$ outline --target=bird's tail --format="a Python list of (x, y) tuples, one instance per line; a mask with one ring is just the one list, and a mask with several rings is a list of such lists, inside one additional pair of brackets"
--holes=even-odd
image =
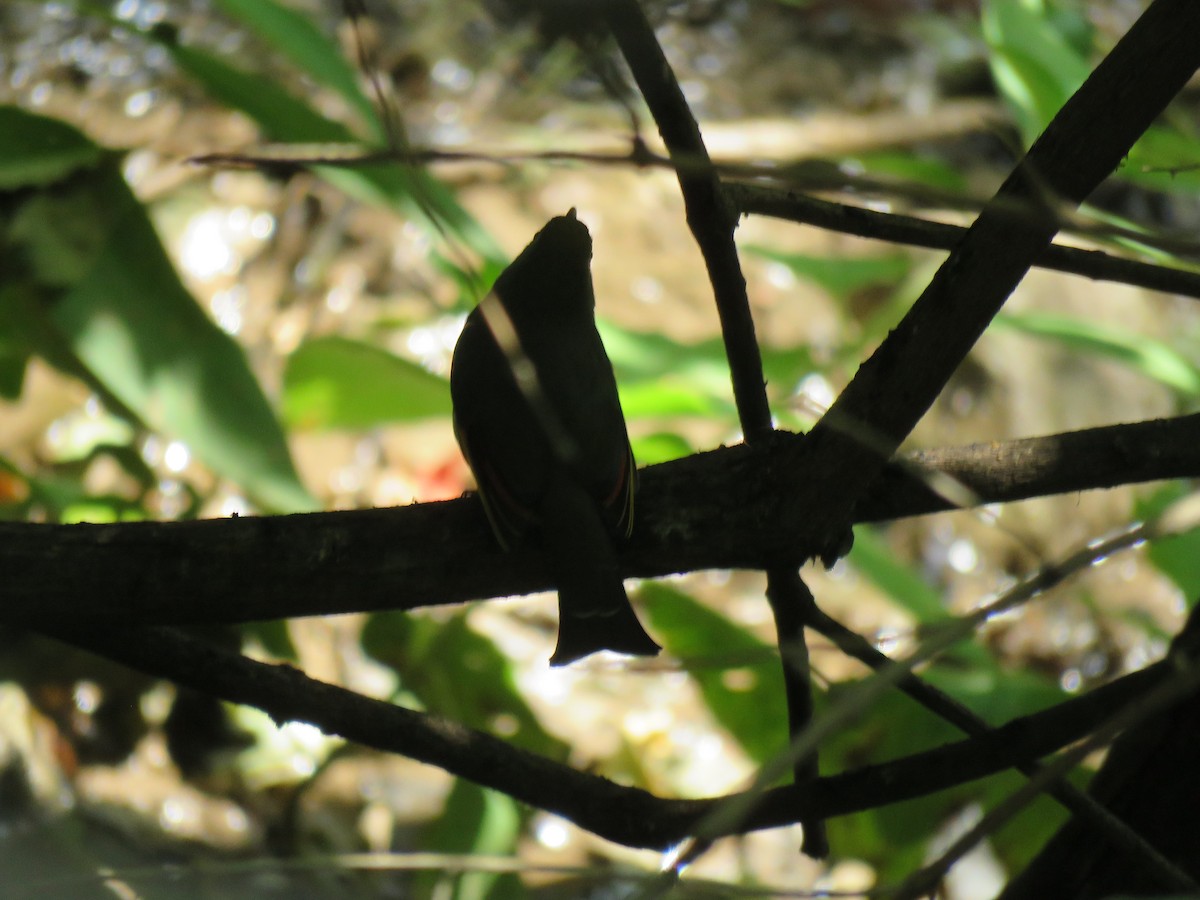
[(547, 494), (542, 515), (543, 542), (559, 589), (559, 628), (557, 646), (550, 660), (552, 666), (564, 665), (602, 649), (635, 655), (656, 655), (661, 648), (646, 632), (633, 611), (624, 588), (612, 543), (595, 503), (582, 488), (563, 477)]

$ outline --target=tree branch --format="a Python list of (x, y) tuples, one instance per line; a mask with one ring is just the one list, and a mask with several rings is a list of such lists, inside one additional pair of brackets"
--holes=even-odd
[[(759, 214), (857, 236), (923, 248), (952, 251), (969, 229), (965, 227), (824, 200), (796, 191), (742, 183), (728, 183), (725, 190), (732, 203), (744, 214)], [(1034, 266), (1095, 279), (1127, 284), (1200, 299), (1200, 273), (1113, 256), (1100, 250), (1086, 250), (1054, 243), (1033, 259)]]
[[(493, 736), (440, 717), (407, 709), (310, 678), (291, 666), (262, 663), (215, 647), (167, 627), (83, 629), (59, 627), (51, 630), (57, 638), (154, 675), (230, 701), (257, 706), (278, 722), (302, 721), (356, 743), (419, 760), (561, 816), (598, 835), (629, 846), (665, 848), (689, 836), (695, 823), (719, 804), (739, 800), (739, 795), (699, 800), (666, 799), (583, 772), (514, 747)], [(804, 816), (824, 818), (866, 810), (944, 790), (1047, 755), (1089, 733), (1100, 722), (1172, 678), (1176, 670), (1172, 661), (1163, 661), (1039, 713), (1016, 720), (982, 735), (893, 761), (819, 779), (813, 783), (768, 790), (755, 799), (754, 811), (744, 820), (729, 824), (721, 835), (742, 833), (794, 823)]]
[(719, 316), (741, 425), (748, 442), (770, 435), (771, 416), (764, 388), (763, 370), (745, 283), (733, 237), (738, 221), (737, 212), (727, 203), (719, 177), (713, 168), (697, 123), (649, 22), (636, 0), (603, 0), (600, 7), (653, 117), (676, 170), (690, 228), (705, 261)]
[[(1036, 259), (1046, 252), (1063, 210), (1075, 207), (1115, 169), (1134, 142), (1181, 89), (1200, 64), (1200, 5), (1190, 0), (1155, 0), (1056, 116), (957, 245), (911, 310), (871, 357), (809, 435), (815, 446), (810, 463), (824, 476), (808, 497), (812, 502), (791, 512), (789, 533), (803, 532), (812, 544), (848, 522), (857, 503), (899, 445), (930, 406), (998, 310)], [(798, 484), (805, 480), (803, 473), (794, 473)]]
[[(504, 553), (494, 542), (477, 498), (395, 508), (197, 521), (59, 525), (0, 521), (0, 621), (109, 624), (213, 624), (387, 609), (407, 609), (534, 592), (552, 587), (547, 568), (533, 551)], [(806, 508), (806, 487), (785, 504), (779, 496), (797, 471), (812, 481), (808, 438), (780, 433), (759, 450), (737, 444), (642, 470), (637, 530), (620, 558), (626, 575), (644, 577), (714, 568), (766, 568), (781, 555), (798, 557), (813, 549), (800, 543), (801, 534), (784, 532), (789, 505)], [(1200, 477), (1200, 419), (1199, 415), (1114, 426), (1052, 436), (920, 452), (886, 468), (856, 509), (856, 521), (878, 521), (957, 508), (929, 485), (952, 478), (977, 505), (1168, 478)]]
[[(689, 226), (703, 256), (713, 288), (740, 421), (747, 443), (754, 447), (771, 438), (773, 429), (761, 359), (744, 276), (733, 235), (739, 218), (725, 196), (723, 185), (711, 162), (698, 125), (648, 20), (636, 0), (604, 0), (601, 9), (655, 120), (672, 162), (689, 161), (697, 168), (678, 167), (677, 171)], [(809, 726), (813, 705), (802, 613), (816, 605), (793, 564), (767, 569), (767, 596), (775, 618), (780, 645), (790, 649), (781, 659), (786, 690), (789, 732), (793, 738)], [(823, 858), (830, 852), (822, 821), (803, 821), (803, 851), (815, 858)], [(817, 776), (816, 756), (797, 762), (794, 772), (796, 785), (808, 783)]]
[[(1074, 814), (1079, 830), (1094, 839), (1102, 839), (1148, 870), (1164, 874), (1163, 884), (1175, 885), (1175, 866), (1136, 830), (1068, 780), (1056, 779), (1047, 784), (1045, 792)], [(987, 722), (961, 703), (910, 671), (896, 686), (902, 692), (967, 735), (978, 736), (991, 731)], [(892, 660), (861, 636), (818, 610), (812, 620), (812, 628), (835, 643), (842, 652), (878, 671), (891, 665)], [(1029, 760), (1015, 767), (1028, 778), (1042, 778), (1044, 767), (1040, 762)]]

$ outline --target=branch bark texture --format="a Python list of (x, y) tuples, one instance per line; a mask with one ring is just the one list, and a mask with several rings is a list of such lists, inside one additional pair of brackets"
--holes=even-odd
[[(55, 525), (0, 522), (0, 620), (12, 623), (213, 624), (387, 609), (409, 609), (534, 592), (552, 587), (548, 569), (536, 553), (504, 553), (495, 544), (477, 498), (395, 508), (182, 522)], [(1185, 417), (912, 454), (885, 468), (854, 511), (856, 521), (879, 521), (957, 508), (930, 485), (949, 477), (980, 505), (1159, 479), (1200, 476), (1200, 414)], [(778, 503), (796, 468), (808, 464), (808, 438), (780, 433), (758, 450), (738, 444), (642, 470), (637, 531), (620, 558), (626, 576), (648, 577), (713, 568), (768, 568), (773, 546), (786, 541), (795, 553), (804, 553), (802, 530), (785, 531), (787, 505)]]

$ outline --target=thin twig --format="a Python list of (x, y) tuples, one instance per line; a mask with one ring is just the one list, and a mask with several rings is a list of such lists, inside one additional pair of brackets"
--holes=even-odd
[[(816, 752), (822, 741), (848, 726), (869, 709), (887, 690), (903, 685), (917, 666), (934, 658), (958, 641), (969, 638), (986, 620), (1023, 603), (1059, 584), (1068, 576), (1104, 558), (1152, 538), (1181, 533), (1196, 527), (1200, 520), (1200, 499), (1188, 498), (1175, 504), (1153, 520), (1127, 529), (1107, 539), (1092, 542), (1056, 564), (1042, 567), (1036, 574), (970, 614), (938, 625), (905, 660), (889, 660), (868, 678), (847, 690), (836, 705), (814, 721), (809, 729), (793, 741), (787, 753), (778, 755), (759, 770), (753, 782), (745, 791), (719, 802), (696, 826), (691, 840), (698, 843), (709, 841), (751, 815), (768, 788), (788, 766)], [(1171, 885), (1190, 884), (1189, 876), (1151, 847), (1140, 853), (1142, 861)], [(1029, 782), (1035, 795), (1054, 780), (1044, 769), (1035, 773)], [(994, 740), (1002, 729), (986, 732), (973, 739), (982, 743)], [(1131, 852), (1143, 851), (1135, 841), (1126, 843)], [(1014, 765), (1030, 763), (1033, 758), (1024, 758)], [(1054, 776), (1063, 774), (1054, 768)]]
[[(688, 224), (704, 259), (714, 294), (740, 422), (748, 445), (755, 446), (771, 437), (773, 429), (759, 349), (745, 281), (733, 235), (739, 216), (728, 204), (720, 178), (713, 169), (697, 123), (652, 28), (636, 0), (605, 0), (602, 7), (608, 24), (659, 129), (672, 163), (688, 161), (691, 170), (677, 169)], [(775, 618), (781, 647), (790, 648), (781, 658), (787, 699), (789, 734), (793, 741), (810, 725), (812, 710), (812, 692), (801, 612), (806, 608), (802, 598), (812, 599), (793, 566), (769, 568), (767, 594)], [(803, 850), (815, 858), (827, 857), (829, 848), (823, 821), (803, 821)], [(816, 755), (797, 762), (793, 777), (801, 785), (817, 777)]]
[[(727, 194), (743, 213), (764, 215), (852, 235), (911, 246), (951, 251), (968, 231), (965, 227), (829, 201), (798, 192), (754, 185), (734, 183), (727, 185)], [(1034, 266), (1098, 280), (1121, 283), (1200, 299), (1200, 273), (1182, 269), (1113, 256), (1100, 250), (1086, 250), (1054, 243), (1034, 259)]]
[[(1095, 829), (1096, 835), (1103, 835), (1116, 847), (1139, 859), (1150, 870), (1156, 872), (1164, 885), (1178, 884), (1179, 869), (1130, 826), (1090, 796), (1065, 779), (1057, 778), (1045, 783), (1045, 792)], [(955, 726), (968, 735), (979, 736), (993, 730), (986, 722), (963, 704), (927, 682), (911, 671), (898, 684), (899, 690), (944, 720)], [(878, 671), (893, 661), (860, 635), (818, 610), (809, 626), (835, 643), (841, 651)], [(1018, 764), (1016, 768), (1032, 779), (1041, 779), (1045, 766), (1031, 761)]]
[[(1095, 732), (1042, 768), (1034, 777), (990, 809), (970, 830), (955, 841), (938, 859), (914, 873), (892, 893), (893, 900), (914, 900), (929, 893), (956, 862), (1024, 809), (1054, 782), (1061, 779), (1093, 752), (1109, 744), (1120, 734), (1164, 712), (1168, 707), (1194, 692), (1200, 685), (1200, 668), (1193, 661), (1180, 660), (1176, 676), (1159, 685), (1142, 698), (1121, 708), (1100, 725)], [(1153, 870), (1163, 889), (1186, 892), (1192, 897), (1200, 886), (1185, 872), (1160, 857), (1166, 865), (1156, 865)], [(1143, 855), (1142, 861), (1149, 866), (1149, 861)]]

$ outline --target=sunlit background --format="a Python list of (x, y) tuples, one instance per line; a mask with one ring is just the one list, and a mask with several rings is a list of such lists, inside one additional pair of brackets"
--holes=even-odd
[[(0, 5), (0, 100), (120, 152), (112, 175), (137, 197), (121, 218), (97, 187), (102, 154), (33, 176), (2, 162), (0, 190), (38, 191), (45, 202), (4, 225), (33, 264), (6, 277), (36, 295), (31, 306), (0, 296), (0, 513), (11, 519), (56, 522), (174, 519), (397, 505), (456, 497), (473, 486), (449, 428), (448, 356), (468, 310), (546, 220), (575, 206), (593, 234), (598, 315), (641, 466), (741, 440), (703, 263), (688, 233), (673, 173), (616, 165), (528, 162), (526, 151), (627, 152), (632, 111), (653, 146), (655, 128), (621, 83), (612, 49), (537, 16), (539, 2), (372, 2), (356, 23), (333, 1), (83, 0)], [(0, 676), (0, 767), (22, 771), (26, 796), (0, 817), (0, 854), (7, 881), (65, 896), (628, 896), (637, 877), (658, 871), (665, 857), (610, 845), (564, 821), (406, 760), (348, 746), (311, 728), (205, 700), (26, 636), (7, 634)], [(1142, 3), (691, 1), (648, 4), (713, 154), (846, 202), (964, 224), (1038, 130), (1142, 9)], [(703, 797), (740, 789), (784, 744), (786, 723), (763, 578), (757, 573), (704, 572), (631, 590), (649, 628), (669, 651), (654, 661), (594, 658), (561, 671), (547, 668), (556, 626), (553, 594), (432, 611), (254, 625), (217, 637), (259, 658), (289, 659), (314, 677), (450, 716), (552, 757), (667, 796)], [(911, 438), (914, 449), (1029, 436), (1190, 411), (1200, 391), (1194, 300), (1035, 270)], [(1059, 497), (860, 530), (849, 559), (805, 574), (822, 608), (893, 654), (913, 648), (918, 624), (975, 608), (1038, 567), (1178, 496), (1182, 485)], [(738, 231), (777, 425), (807, 429), (920, 292), (942, 256), (753, 216)], [(994, 723), (1034, 710), (1160, 658), (1194, 594), (1179, 555), (1140, 551), (1110, 559), (985, 628), (975, 645), (925, 673)], [(1013, 775), (830, 823), (834, 857), (824, 866), (799, 855), (799, 827), (720, 841), (688, 871), (681, 896), (727, 896), (722, 889), (859, 891), (896, 880), (944, 847), (1018, 781)], [(1175, 233), (1198, 224), (1197, 180), (1128, 168), (1085, 211), (1099, 245), (1115, 252), (1144, 252), (1103, 234), (1106, 225)], [(822, 753), (830, 773), (928, 748), (954, 734), (906, 701), (891, 699)], [(945, 896), (990, 898), (1062, 819), (1044, 800), (955, 869)], [(416, 173), (390, 161), (363, 168), (302, 162), (350, 142), (468, 153)], [(812, 664), (823, 688), (865, 674), (818, 638)], [(88, 282), (113, 327), (63, 324)], [(107, 245), (133, 285), (97, 282), (81, 263)], [(209, 153), (274, 156), (274, 165), (204, 165), (188, 160)], [(1195, 135), (1160, 126), (1196, 158)], [(378, 95), (363, 67), (363, 54), (386, 89)], [(158, 240), (171, 265), (155, 267)]]

